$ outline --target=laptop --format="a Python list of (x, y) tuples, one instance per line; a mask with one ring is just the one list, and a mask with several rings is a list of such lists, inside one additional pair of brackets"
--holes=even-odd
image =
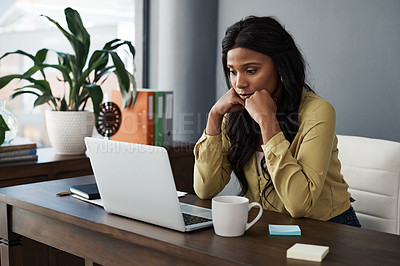
[(89, 137), (84, 137), (87, 151), (104, 208), (108, 212), (183, 232), (204, 228), (212, 225), (211, 209), (199, 207), (194, 205), (179, 202), (175, 184), (168, 156), (167, 150), (163, 147), (123, 142)]

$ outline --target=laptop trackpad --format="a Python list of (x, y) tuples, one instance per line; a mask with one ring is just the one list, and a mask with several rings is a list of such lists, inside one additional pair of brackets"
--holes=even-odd
[(199, 207), (194, 205), (184, 203), (180, 203), (181, 209), (183, 213), (185, 213), (194, 215), (206, 218), (212, 219), (211, 209)]

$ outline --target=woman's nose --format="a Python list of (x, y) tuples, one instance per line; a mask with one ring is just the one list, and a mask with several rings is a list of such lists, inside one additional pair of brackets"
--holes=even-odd
[(244, 88), (248, 86), (248, 83), (244, 75), (242, 74), (238, 74), (237, 73), (236, 82), (235, 84), (237, 88)]

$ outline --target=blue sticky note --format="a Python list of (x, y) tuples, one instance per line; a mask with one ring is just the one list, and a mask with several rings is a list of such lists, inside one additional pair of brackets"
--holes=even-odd
[(275, 225), (269, 224), (269, 231), (270, 235), (282, 235), (295, 236), (299, 236), (301, 235), (301, 231), (299, 226), (297, 225)]

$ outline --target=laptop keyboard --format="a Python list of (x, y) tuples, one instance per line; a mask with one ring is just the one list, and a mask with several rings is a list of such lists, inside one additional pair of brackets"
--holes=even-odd
[(196, 224), (200, 223), (205, 222), (211, 221), (211, 219), (206, 218), (189, 214), (185, 213), (182, 213), (183, 215), (185, 225), (189, 225)]

